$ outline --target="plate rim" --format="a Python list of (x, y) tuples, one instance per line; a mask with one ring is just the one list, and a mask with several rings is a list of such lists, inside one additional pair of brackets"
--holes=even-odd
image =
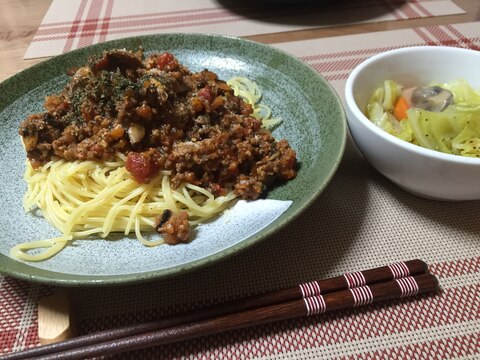
[[(345, 151), (347, 136), (347, 122), (344, 108), (338, 94), (328, 81), (318, 72), (289, 53), (276, 47), (254, 41), (233, 36), (199, 33), (165, 33), (160, 34), (126, 37), (92, 45), (63, 54), (52, 57), (23, 70), (6, 79), (0, 83), (0, 89), (8, 86), (15, 81), (29, 73), (45, 67), (63, 57), (73, 56), (77, 53), (83, 54), (92, 48), (99, 49), (108, 48), (110, 44), (121, 43), (126, 43), (130, 41), (149, 39), (158, 39), (175, 36), (220, 39), (219, 41), (233, 41), (245, 43), (282, 54), (296, 62), (318, 80), (324, 83), (330, 92), (341, 117), (338, 121), (341, 134), (334, 162), (328, 173), (323, 176), (323, 184), (315, 189), (310, 197), (306, 199), (298, 210), (280, 216), (266, 227), (242, 241), (227, 248), (187, 263), (167, 268), (126, 274), (102, 275), (88, 275), (64, 273), (45, 269), (36, 268), (24, 262), (20, 262), (0, 253), (0, 273), (18, 279), (52, 285), (69, 286), (96, 286), (136, 284), (180, 275), (226, 260), (235, 255), (268, 238), (290, 223), (303, 213), (319, 196), (328, 185), (339, 167)], [(43, 274), (32, 275), (16, 269), (19, 265), (22, 268), (31, 267)], [(0, 107), (2, 111), (19, 97), (14, 97), (0, 103)], [(35, 89), (39, 85), (34, 85), (31, 90)]]

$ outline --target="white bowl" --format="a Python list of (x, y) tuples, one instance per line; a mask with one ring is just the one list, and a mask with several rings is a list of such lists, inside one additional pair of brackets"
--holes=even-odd
[(346, 111), (350, 132), (357, 146), (367, 160), (381, 173), (402, 188), (412, 193), (426, 198), (440, 200), (480, 200), (480, 158), (474, 158), (448, 154), (420, 147), (402, 140), (386, 132), (372, 123), (363, 112), (372, 93), (388, 79), (395, 81), (406, 88), (435, 83), (449, 82), (463, 78), (475, 89), (480, 89), (480, 52), (461, 48), (437, 46), (420, 46), (389, 51), (373, 56), (355, 68), (348, 78), (345, 89)]

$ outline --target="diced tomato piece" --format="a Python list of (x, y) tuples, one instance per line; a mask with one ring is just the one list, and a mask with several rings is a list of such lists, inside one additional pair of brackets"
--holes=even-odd
[(210, 87), (207, 86), (199, 90), (197, 96), (200, 98), (205, 100), (209, 103), (211, 103), (213, 100), (214, 96)]
[(161, 70), (170, 70), (175, 64), (175, 58), (172, 54), (165, 52), (164, 52), (157, 57), (157, 67)]
[(153, 177), (157, 174), (160, 168), (156, 161), (155, 157), (149, 152), (138, 153), (136, 152), (130, 152), (127, 157), (125, 166), (127, 170), (131, 173), (132, 177), (139, 183), (149, 183)]

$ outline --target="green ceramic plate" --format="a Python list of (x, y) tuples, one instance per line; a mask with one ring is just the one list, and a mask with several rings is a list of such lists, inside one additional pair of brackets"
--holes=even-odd
[[(341, 159), (345, 145), (346, 125), (343, 108), (335, 92), (319, 74), (292, 56), (268, 46), (235, 38), (195, 34), (169, 34), (124, 39), (96, 45), (71, 52), (43, 62), (16, 75), (0, 84), (0, 181), (2, 185), (0, 189), (0, 271), (11, 276), (28, 280), (61, 285), (96, 285), (129, 283), (169, 276), (198, 268), (233, 254), (263, 239), (291, 221), (321, 193), (333, 175)], [(273, 132), (277, 138), (285, 137), (297, 152), (300, 166), (297, 178), (277, 187), (268, 193), (267, 199), (292, 200), (291, 206), (270, 224), (261, 230), (242, 238), (232, 234), (220, 235), (208, 242), (193, 242), (187, 245), (146, 248), (134, 239), (118, 237), (107, 240), (81, 241), (75, 246), (70, 246), (52, 259), (36, 263), (26, 263), (9, 258), (9, 248), (20, 242), (31, 241), (58, 235), (42, 217), (23, 213), (22, 196), (26, 188), (22, 178), (25, 156), (17, 131), (19, 123), (30, 113), (42, 111), (43, 97), (62, 88), (68, 79), (65, 74), (70, 68), (84, 64), (89, 57), (106, 49), (119, 48), (136, 49), (140, 45), (148, 52), (169, 51), (192, 70), (197, 71), (207, 68), (217, 73), (223, 80), (238, 75), (255, 80), (264, 92), (263, 101), (274, 109), (274, 115), (283, 117), (283, 124)]]

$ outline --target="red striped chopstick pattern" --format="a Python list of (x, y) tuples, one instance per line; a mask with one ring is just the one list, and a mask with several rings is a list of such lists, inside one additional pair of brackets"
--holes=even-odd
[(327, 309), (324, 297), (321, 295), (317, 295), (319, 296), (314, 296), (306, 298), (304, 298), (304, 303), (307, 311), (307, 315), (318, 315), (318, 314), (326, 312)]
[(399, 286), (401, 290), (401, 297), (404, 297), (413, 296), (417, 294), (419, 289), (418, 285), (415, 280), (411, 277), (408, 277), (404, 278), (396, 279), (396, 281)]
[(304, 299), (312, 296), (320, 295), (321, 293), (321, 289), (319, 284), (316, 280), (311, 282), (305, 283), (299, 285), (300, 290)]
[(345, 279), (346, 279), (348, 284), (348, 288), (354, 288), (366, 285), (366, 281), (365, 277), (362, 272), (358, 272), (348, 273), (344, 275)]
[(373, 302), (373, 295), (370, 287), (368, 286), (361, 286), (363, 287), (354, 288), (350, 289), (354, 302), (354, 307), (367, 305)]
[[(343, 275), (346, 282), (346, 288), (349, 289), (353, 299), (354, 306), (363, 306), (373, 302), (373, 295), (371, 289), (368, 285), (364, 274), (361, 270), (356, 272), (348, 273)], [(307, 315), (315, 315), (323, 313), (327, 311), (326, 301), (322, 295), (322, 290), (318, 281), (304, 283), (299, 285), (307, 312)], [(396, 280), (401, 290), (401, 297), (414, 296), (418, 291), (418, 285), (412, 276), (408, 265), (404, 262), (397, 262), (387, 266), (391, 273), (392, 279)]]
[[(365, 275), (361, 270), (356, 272), (348, 273), (342, 275), (346, 282), (346, 287), (344, 288), (350, 289), (365, 286), (367, 282)], [(311, 281), (299, 285), (300, 291), (303, 298), (321, 295), (323, 291), (321, 286), (318, 281)], [(397, 279), (410, 276), (412, 274), (408, 266), (405, 262), (397, 262), (387, 266), (391, 273), (391, 279)], [(385, 279), (390, 279), (390, 277), (385, 277)]]

